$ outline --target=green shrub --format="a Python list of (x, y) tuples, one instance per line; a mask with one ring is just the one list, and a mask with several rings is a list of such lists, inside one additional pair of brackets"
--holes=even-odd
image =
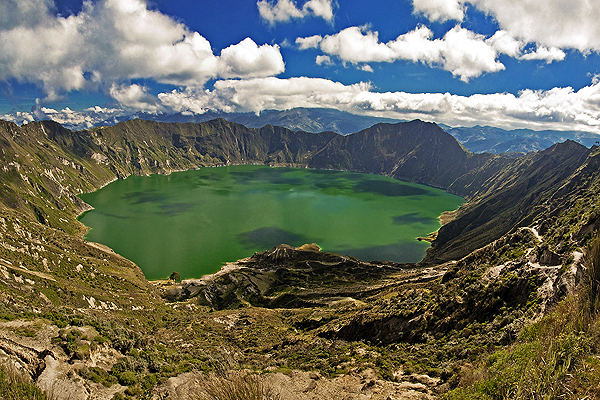
[(135, 396), (139, 395), (144, 392), (143, 391), (141, 387), (136, 384), (136, 385), (129, 386), (125, 391), (124, 393), (129, 396)]
[(586, 267), (586, 271), (583, 283), (584, 287), (582, 295), (586, 306), (584, 309), (588, 310), (587, 314), (589, 319), (600, 311), (600, 236), (597, 234), (588, 247), (584, 261)]
[(136, 374), (132, 371), (126, 371), (121, 373), (118, 377), (119, 384), (123, 385), (124, 386), (130, 386), (136, 384), (138, 380)]

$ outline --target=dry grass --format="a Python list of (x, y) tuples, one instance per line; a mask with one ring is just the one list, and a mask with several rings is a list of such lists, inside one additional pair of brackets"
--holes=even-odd
[(204, 390), (205, 393), (201, 394), (197, 399), (206, 400), (280, 400), (279, 394), (258, 375), (239, 371), (218, 371), (209, 375), (205, 383)]
[(597, 235), (591, 242), (586, 253), (584, 263), (586, 267), (586, 272), (584, 276), (583, 287), (581, 296), (584, 303), (582, 309), (586, 315), (587, 322), (591, 322), (598, 314), (600, 310), (600, 235)]
[(27, 372), (18, 368), (13, 363), (7, 363), (7, 364), (0, 366), (0, 399), (5, 400), (47, 400), (47, 396), (38, 388), (35, 385)]

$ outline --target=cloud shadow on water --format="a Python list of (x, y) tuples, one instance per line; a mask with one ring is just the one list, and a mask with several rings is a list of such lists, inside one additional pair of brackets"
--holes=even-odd
[(111, 218), (120, 219), (124, 220), (128, 219), (132, 219), (132, 217), (131, 216), (127, 216), (119, 215), (102, 211), (94, 209), (93, 211), (98, 215), (102, 215)]
[(220, 189), (216, 189), (212, 190), (213, 193), (220, 196), (227, 196), (231, 194), (232, 192), (233, 191), (227, 188), (222, 188)]
[(264, 249), (264, 251), (280, 244), (286, 244), (294, 246), (300, 246), (306, 243), (313, 242), (316, 240), (309, 240), (306, 236), (283, 230), (277, 227), (265, 227), (242, 233), (237, 235), (239, 242), (243, 245), (247, 247)]
[(185, 213), (191, 210), (196, 204), (194, 203), (167, 203), (159, 205), (160, 214), (169, 216), (173, 216)]
[(139, 191), (128, 193), (122, 197), (128, 200), (133, 204), (139, 204), (155, 202), (163, 202), (166, 200), (166, 196), (158, 193), (154, 190), (146, 190), (142, 191)]
[(403, 225), (417, 223), (427, 223), (431, 222), (431, 218), (423, 217), (420, 216), (419, 213), (411, 213), (407, 214), (396, 216), (391, 217), (395, 225)]

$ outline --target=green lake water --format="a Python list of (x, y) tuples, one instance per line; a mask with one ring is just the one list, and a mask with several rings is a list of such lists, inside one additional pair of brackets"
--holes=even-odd
[(95, 192), (80, 197), (95, 208), (79, 217), (81, 222), (91, 228), (86, 236), (87, 240), (105, 244), (139, 265), (148, 279), (166, 278), (175, 270), (184, 278), (194, 278), (217, 271), (225, 262), (234, 261), (271, 248), (282, 243), (298, 246), (307, 243), (317, 243), (323, 250), (353, 256), (365, 260), (388, 260), (398, 262), (415, 262), (422, 259), (430, 243), (415, 240), (440, 228), (438, 217), (444, 211), (456, 209), (464, 199), (427, 186), (398, 181), (384, 176), (335, 171), (245, 165), (201, 169), (174, 173), (170, 175), (134, 176), (114, 182)]

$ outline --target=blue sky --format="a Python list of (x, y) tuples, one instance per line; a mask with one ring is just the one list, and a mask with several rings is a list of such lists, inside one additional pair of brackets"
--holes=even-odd
[(4, 0), (0, 5), (0, 117), (20, 123), (46, 118), (81, 127), (137, 112), (155, 113), (253, 112), (298, 107), (319, 107), (401, 119), (417, 118), (457, 126), (490, 125), (505, 128), (579, 130), (600, 133), (600, 5), (587, 0), (384, 0), (369, 2), (354, 0), (206, 0), (202, 1), (152, 0)]

